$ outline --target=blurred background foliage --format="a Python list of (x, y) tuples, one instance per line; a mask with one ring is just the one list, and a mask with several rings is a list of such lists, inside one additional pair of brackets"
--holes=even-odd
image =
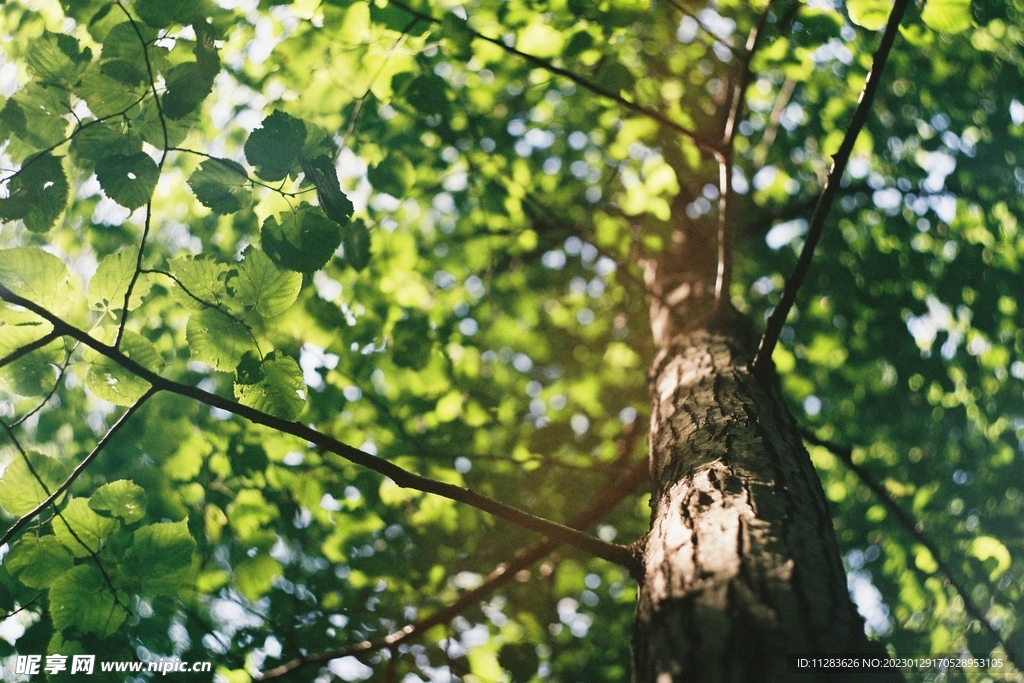
[[(141, 273), (121, 346), (174, 380), (251, 402), (256, 385), (275, 411), (410, 470), (474, 490), (553, 520), (568, 521), (646, 456), (647, 367), (653, 355), (641, 269), (682, 221), (717, 220), (717, 167), (696, 142), (717, 127), (752, 27), (767, 13), (735, 142), (733, 214), (736, 249), (733, 304), (760, 322), (776, 304), (866, 76), (888, 2), (623, 0), (394, 1), (26, 0), (0, 4), (3, 172), (1, 249), (42, 247), (67, 267), (35, 259), (41, 304), (109, 343), (116, 338), (126, 288), (145, 234)], [(989, 653), (1024, 649), (1021, 591), (1024, 586), (1024, 366), (1020, 266), (1024, 253), (1024, 4), (1019, 0), (931, 1), (910, 9), (806, 283), (774, 355), (792, 411), (817, 438), (852, 448), (852, 460), (918, 523), (915, 537), (854, 471), (821, 445), (810, 449), (832, 509), (852, 591), (870, 630), (896, 653)], [(69, 490), (60, 507), (77, 523), (94, 525), (97, 553), (80, 553), (48, 517), (22, 531), (23, 555), (55, 570), (40, 579), (6, 559), (0, 572), (0, 655), (93, 652), (115, 659), (171, 657), (214, 660), (220, 680), (240, 683), (283, 663), (381, 637), (449, 605), (537, 537), (469, 507), (406, 489), (354, 465), (340, 466), (302, 441), (168, 393), (147, 401)], [(627, 679), (635, 588), (624, 569), (562, 547), (449, 621), (391, 649), (371, 649), (286, 673), (289, 680), (618, 682)], [(13, 519), (28, 509), (14, 491), (35, 485), (19, 451), (33, 452), (58, 483), (147, 385), (123, 390), (130, 377), (60, 340), (2, 368), (0, 504)], [(258, 144), (287, 146), (287, 120), (257, 143), (275, 110), (306, 123), (295, 144), (329, 157), (353, 213), (304, 246), (330, 246), (319, 264), (290, 265), (268, 247), (267, 220), (308, 201), (327, 211), (330, 199), (306, 166), (274, 172)], [(53, 587), (69, 572), (89, 573), (112, 619), (96, 624), (58, 618), (54, 606), (81, 604)], [(631, 543), (647, 529), (649, 511), (642, 486), (591, 529), (603, 539)], [(180, 556), (166, 584), (147, 582), (138, 529), (153, 527)], [(142, 488), (144, 519), (102, 507), (99, 487), (125, 479)], [(246, 309), (243, 327), (218, 327), (181, 285), (193, 281), (219, 303)], [(0, 329), (0, 356), (25, 345), (23, 312), (6, 306)], [(238, 271), (272, 272), (278, 299), (238, 294)], [(25, 251), (0, 251), (0, 283), (25, 272)], [(15, 169), (45, 151), (38, 183)], [(952, 672), (934, 680), (985, 680), (990, 674)], [(119, 505), (141, 495), (119, 483)], [(264, 379), (277, 369), (286, 399)], [(17, 204), (18, 191), (34, 197), (34, 211)], [(689, 140), (665, 120), (698, 133)]]

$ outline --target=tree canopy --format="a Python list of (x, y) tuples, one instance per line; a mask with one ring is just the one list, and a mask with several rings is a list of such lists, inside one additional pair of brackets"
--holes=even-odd
[(0, 655), (100, 653), (107, 659), (212, 660), (219, 680), (540, 681), (626, 681), (636, 594), (630, 545), (648, 530), (646, 431), (651, 412), (647, 372), (654, 356), (644, 265), (670, 247), (681, 222), (717, 225), (721, 297), (769, 331), (763, 363), (773, 362), (829, 499), (851, 591), (871, 633), (896, 654), (963, 653), (1004, 658), (1004, 669), (949, 674), (974, 681), (1024, 665), (1024, 351), (1020, 266), (1024, 252), (1024, 4), (1019, 0), (810, 0), (507, 0), (13, 0), (0, 5), (0, 455), (4, 553), (0, 572)]

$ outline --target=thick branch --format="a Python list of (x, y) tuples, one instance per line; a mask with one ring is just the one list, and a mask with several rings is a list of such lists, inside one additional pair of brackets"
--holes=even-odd
[(624, 546), (606, 542), (566, 526), (531, 514), (468, 489), (441, 482), (416, 474), (336, 440), (300, 423), (279, 418), (200, 389), (170, 380), (140, 365), (115, 348), (99, 342), (84, 331), (69, 324), (37, 304), (13, 293), (0, 284), (0, 298), (23, 307), (50, 322), (57, 333), (75, 339), (151, 384), (154, 391), (165, 391), (193, 399), (210, 406), (224, 410), (253, 422), (303, 439), (325, 451), (389, 477), (400, 486), (438, 495), (459, 502), (465, 503), (527, 529), (564, 542), (592, 555), (637, 571), (637, 561), (630, 549)]
[[(526, 569), (561, 545), (559, 540), (546, 538), (522, 550), (511, 560), (497, 568), (488, 575), (481, 585), (465, 593), (454, 602), (427, 617), (380, 638), (360, 642), (341, 649), (299, 657), (263, 673), (258, 680), (268, 680), (281, 677), (290, 672), (308, 665), (325, 663), (333, 659), (370, 652), (397, 645), (417, 638), (436, 625), (447, 623), (470, 607), (480, 602), (511, 581), (519, 571)], [(583, 529), (594, 523), (648, 479), (649, 475), (648, 461), (646, 459), (635, 464), (624, 477), (615, 480), (598, 495), (594, 504), (571, 521), (570, 526), (576, 529)]]
[(0, 359), (0, 369), (11, 363), (33, 352), (46, 346), (56, 339), (62, 336), (53, 330), (39, 339), (19, 348), (8, 355)]
[(946, 576), (949, 582), (964, 601), (965, 608), (971, 617), (979, 621), (1006, 652), (1008, 657), (1018, 670), (1022, 670), (1023, 656), (1008, 644), (985, 615), (983, 610), (974, 603), (967, 588), (956, 577), (948, 563), (942, 559), (938, 546), (920, 530), (920, 526), (906, 511), (895, 502), (883, 486), (878, 483), (865, 468), (855, 463), (852, 458), (852, 449), (821, 439), (807, 429), (801, 430), (803, 438), (808, 442), (825, 448), (840, 460), (857, 475), (861, 482), (875, 494), (883, 506), (893, 517), (913, 538), (930, 552), (940, 572)]
[(858, 104), (840, 147), (836, 155), (825, 186), (811, 219), (807, 237), (797, 263), (785, 286), (780, 302), (769, 318), (753, 363), (754, 370), (767, 368), (783, 326), (796, 298), (796, 294), (807, 275), (814, 252), (822, 233), (825, 220), (838, 191), (842, 177), (858, 136), (867, 120), (888, 56), (898, 31), (899, 24), (910, 0), (896, 0), (864, 86)]

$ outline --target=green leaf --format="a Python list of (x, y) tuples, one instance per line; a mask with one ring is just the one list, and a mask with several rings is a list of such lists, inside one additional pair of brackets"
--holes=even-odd
[(196, 547), (196, 542), (189, 533), (187, 519), (172, 523), (168, 522), (148, 525), (134, 531), (132, 544), (126, 556), (127, 570), (140, 578), (143, 596), (175, 596), (192, 576), (192, 557)]
[(77, 82), (72, 85), (72, 92), (86, 101), (90, 111), (96, 118), (104, 119), (126, 111), (136, 104), (146, 92), (145, 84), (139, 84), (133, 88), (127, 86), (103, 73), (98, 62), (94, 62), (88, 66)]
[(251, 385), (262, 381), (265, 377), (262, 366), (262, 361), (253, 353), (247, 351), (243, 356), (236, 369), (235, 378), (236, 385)]
[(134, 128), (125, 127), (119, 122), (90, 120), (85, 123), (72, 141), (69, 149), (70, 157), (76, 166), (91, 171), (99, 160), (114, 155), (132, 156), (141, 152), (143, 140)]
[(930, 28), (943, 33), (954, 34), (959, 33), (973, 26), (973, 19), (971, 15), (971, 0), (927, 0), (921, 14), (922, 21)]
[(316, 187), (320, 207), (329, 218), (343, 226), (348, 223), (354, 209), (353, 204), (342, 191), (334, 165), (329, 156), (323, 155), (311, 160), (302, 159), (301, 165), (306, 176)]
[(195, 111), (212, 91), (216, 72), (210, 74), (196, 62), (186, 62), (170, 69), (165, 76), (167, 87), (167, 91), (161, 100), (164, 114), (168, 119), (178, 120)]
[(364, 269), (369, 263), (371, 256), (371, 235), (365, 223), (361, 218), (351, 223), (344, 233), (343, 242), (345, 263), (358, 272)]
[[(62, 356), (63, 344), (58, 341), (36, 350), (7, 365), (0, 369), (0, 386), (9, 392), (23, 396), (44, 396), (52, 391), (57, 379), (57, 365)], [(20, 334), (15, 334), (15, 338), (25, 338)], [(8, 347), (7, 339), (3, 345)]]
[(128, 615), (111, 590), (103, 574), (95, 564), (86, 563), (74, 567), (59, 578), (51, 585), (49, 592), (49, 607), (54, 627), (59, 630), (73, 627), (83, 633), (90, 633), (105, 637), (115, 633)]
[(441, 24), (441, 30), (446, 42), (447, 51), (455, 58), (467, 60), (473, 56), (471, 45), (474, 36), (466, 21), (449, 12), (444, 15)]
[(236, 372), (235, 396), (242, 404), (283, 419), (295, 420), (305, 407), (304, 387), (302, 371), (294, 360), (285, 356), (278, 356), (273, 352), (266, 357), (261, 366), (262, 377), (255, 382), (251, 381), (260, 375), (252, 368), (252, 358), (244, 359)]
[(234, 287), (236, 300), (247, 309), (255, 308), (265, 319), (286, 312), (296, 300), (302, 285), (302, 276), (297, 272), (278, 269), (266, 254), (251, 245), (245, 250), (243, 260), (237, 267), (237, 276), (231, 280), (231, 286)]
[(256, 601), (271, 590), (274, 579), (283, 575), (282, 567), (278, 561), (268, 555), (259, 555), (253, 558), (246, 558), (235, 567), (231, 577), (233, 585), (250, 601)]
[[(113, 360), (100, 356), (95, 360), (86, 378), (87, 387), (99, 398), (121, 406), (131, 406), (148, 391), (151, 386), (149, 382), (135, 375)], [(120, 350), (127, 356), (147, 369), (158, 372), (163, 364), (163, 359), (150, 341), (136, 333), (126, 329), (121, 339)]]
[(429, 361), (432, 349), (431, 332), (428, 317), (420, 313), (410, 313), (407, 318), (396, 323), (392, 333), (394, 342), (393, 355), (393, 361), (397, 366), (417, 370), (423, 369)]
[(972, 541), (970, 548), (970, 555), (984, 562), (992, 560), (989, 578), (990, 581), (996, 581), (1010, 568), (1012, 561), (1010, 552), (1000, 540), (990, 536), (979, 536)]
[(79, 41), (72, 36), (44, 31), (42, 36), (32, 41), (26, 60), (27, 69), (42, 81), (50, 83), (67, 84), (76, 78), (92, 59), (92, 49), (79, 50)]
[(200, 120), (199, 111), (194, 111), (181, 117), (174, 119), (165, 116), (161, 118), (161, 112), (158, 108), (155, 100), (149, 98), (142, 104), (140, 116), (135, 120), (135, 130), (144, 140), (158, 149), (165, 149), (165, 145), (171, 147), (179, 145), (198, 124)]
[(200, 0), (137, 0), (133, 5), (135, 11), (144, 22), (154, 28), (165, 28), (174, 23), (187, 24), (191, 22), (200, 8)]
[(176, 286), (172, 290), (172, 294), (179, 303), (188, 309), (197, 310), (220, 304), (227, 296), (225, 284), (229, 276), (229, 269), (227, 265), (205, 257), (197, 258), (186, 256), (170, 260), (170, 271), (174, 278)]
[(446, 81), (440, 77), (432, 74), (418, 76), (411, 82), (405, 94), (407, 101), (423, 115), (443, 114), (449, 111), (450, 103), (446, 96), (448, 87)]
[(152, 195), (159, 177), (159, 167), (148, 154), (142, 152), (128, 156), (118, 154), (100, 160), (96, 165), (96, 175), (101, 187), (110, 199), (131, 210), (136, 209), (148, 203)]
[(233, 372), (246, 351), (258, 352), (256, 344), (250, 331), (245, 325), (233, 319), (225, 313), (216, 309), (204, 309), (191, 314), (186, 327), (186, 336), (191, 353), (192, 360), (206, 363), (219, 371)]
[(10, 550), (3, 560), (4, 565), (13, 576), (30, 588), (46, 588), (74, 565), (74, 556), (52, 535), (41, 536), (27, 535), (12, 545)]
[(262, 121), (262, 126), (251, 133), (244, 146), (244, 152), (248, 163), (257, 169), (256, 174), (261, 178), (270, 182), (283, 180), (297, 164), (306, 139), (306, 127), (303, 121), (281, 111), (276, 111)]
[(281, 223), (273, 216), (266, 219), (261, 230), (261, 239), (264, 250), (273, 262), (280, 267), (306, 273), (313, 272), (323, 267), (338, 248), (342, 238), (340, 225), (329, 219), (318, 209), (308, 204), (302, 203), (295, 212), (281, 214)]
[(8, 101), (0, 112), (0, 139), (14, 137), (23, 142), (29, 152), (51, 149), (64, 141), (69, 122), (63, 117), (71, 111), (67, 90), (59, 87), (42, 85), (33, 81), (19, 91)]
[(198, 200), (205, 206), (220, 215), (232, 214), (252, 205), (252, 193), (248, 176), (244, 168), (238, 163), (228, 159), (212, 158), (204, 161), (189, 177), (188, 183)]
[(69, 273), (66, 265), (61, 259), (37, 247), (17, 247), (0, 250), (0, 283), (16, 294), (58, 313), (65, 309), (60, 304), (67, 301), (67, 293), (69, 286)]
[(117, 480), (104, 485), (97, 489), (88, 499), (89, 507), (96, 512), (107, 513), (122, 520), (129, 525), (140, 520), (145, 516), (147, 504), (147, 497), (144, 489), (129, 480)]
[(623, 91), (633, 91), (636, 81), (635, 77), (629, 69), (618, 61), (611, 61), (602, 65), (597, 74), (597, 84), (606, 90), (614, 94), (618, 94)]
[(66, 463), (29, 450), (27, 457), (31, 467), (26, 463), (25, 458), (20, 455), (9, 463), (0, 478), (0, 505), (12, 516), (21, 516), (31, 511), (63, 483), (71, 469)]
[(105, 540), (117, 531), (121, 525), (116, 519), (102, 516), (91, 509), (86, 498), (71, 498), (58, 517), (54, 518), (52, 524), (56, 538), (77, 557), (81, 558), (99, 552)]
[(60, 159), (47, 153), (28, 161), (21, 170), (8, 184), (8, 197), (0, 199), (0, 219), (7, 220), (23, 219), (28, 229), (38, 233), (50, 230), (67, 205), (69, 190), (69, 185)]
[[(106, 256), (101, 260), (96, 272), (88, 285), (88, 300), (91, 308), (102, 311), (123, 310), (126, 295), (137, 265), (137, 250), (130, 248)], [(128, 305), (129, 310), (136, 308), (150, 291), (151, 283), (147, 274), (140, 274), (132, 290), (132, 295)]]
[(409, 189), (414, 183), (416, 179), (416, 172), (414, 167), (407, 157), (399, 152), (392, 152), (387, 157), (374, 167), (368, 170), (367, 177), (374, 189), (380, 192), (386, 193), (398, 198), (405, 197)]
[(848, 0), (847, 7), (851, 21), (855, 24), (871, 31), (878, 31), (886, 25), (893, 6), (892, 0)]
[(228, 519), (238, 538), (244, 542), (248, 542), (259, 534), (266, 525), (278, 518), (280, 513), (276, 506), (266, 500), (261, 491), (254, 489), (241, 489), (226, 510)]
[[(107, 34), (103, 42), (100, 61), (102, 73), (120, 83), (131, 86), (148, 83), (147, 58), (142, 40), (152, 40), (156, 37), (152, 31), (131, 22), (123, 22), (113, 27)], [(137, 31), (137, 27), (142, 29), (142, 38)]]
[[(44, 346), (0, 367), (0, 389), (21, 396), (46, 396), (53, 390), (58, 378), (57, 366), (66, 358), (66, 349), (64, 341), (57, 339)], [(41, 323), (35, 315), (26, 311), (14, 311), (7, 307), (0, 307), (0, 358), (41, 338), (53, 328), (49, 323)]]

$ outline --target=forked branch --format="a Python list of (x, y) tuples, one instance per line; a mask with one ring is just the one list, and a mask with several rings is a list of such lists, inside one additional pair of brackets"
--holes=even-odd
[(626, 567), (635, 574), (639, 571), (638, 561), (629, 547), (604, 541), (566, 526), (531, 514), (466, 488), (434, 480), (406, 470), (393, 463), (366, 453), (300, 423), (279, 418), (195, 387), (169, 380), (139, 364), (114, 347), (101, 343), (85, 331), (71, 325), (39, 305), (14, 293), (0, 284), (0, 299), (21, 306), (51, 323), (56, 333), (73, 338), (151, 384), (153, 391), (164, 391), (186, 397), (231, 413), (255, 423), (303, 439), (324, 451), (388, 477), (399, 486), (437, 495), (466, 504), (530, 530), (571, 545), (589, 554)]

